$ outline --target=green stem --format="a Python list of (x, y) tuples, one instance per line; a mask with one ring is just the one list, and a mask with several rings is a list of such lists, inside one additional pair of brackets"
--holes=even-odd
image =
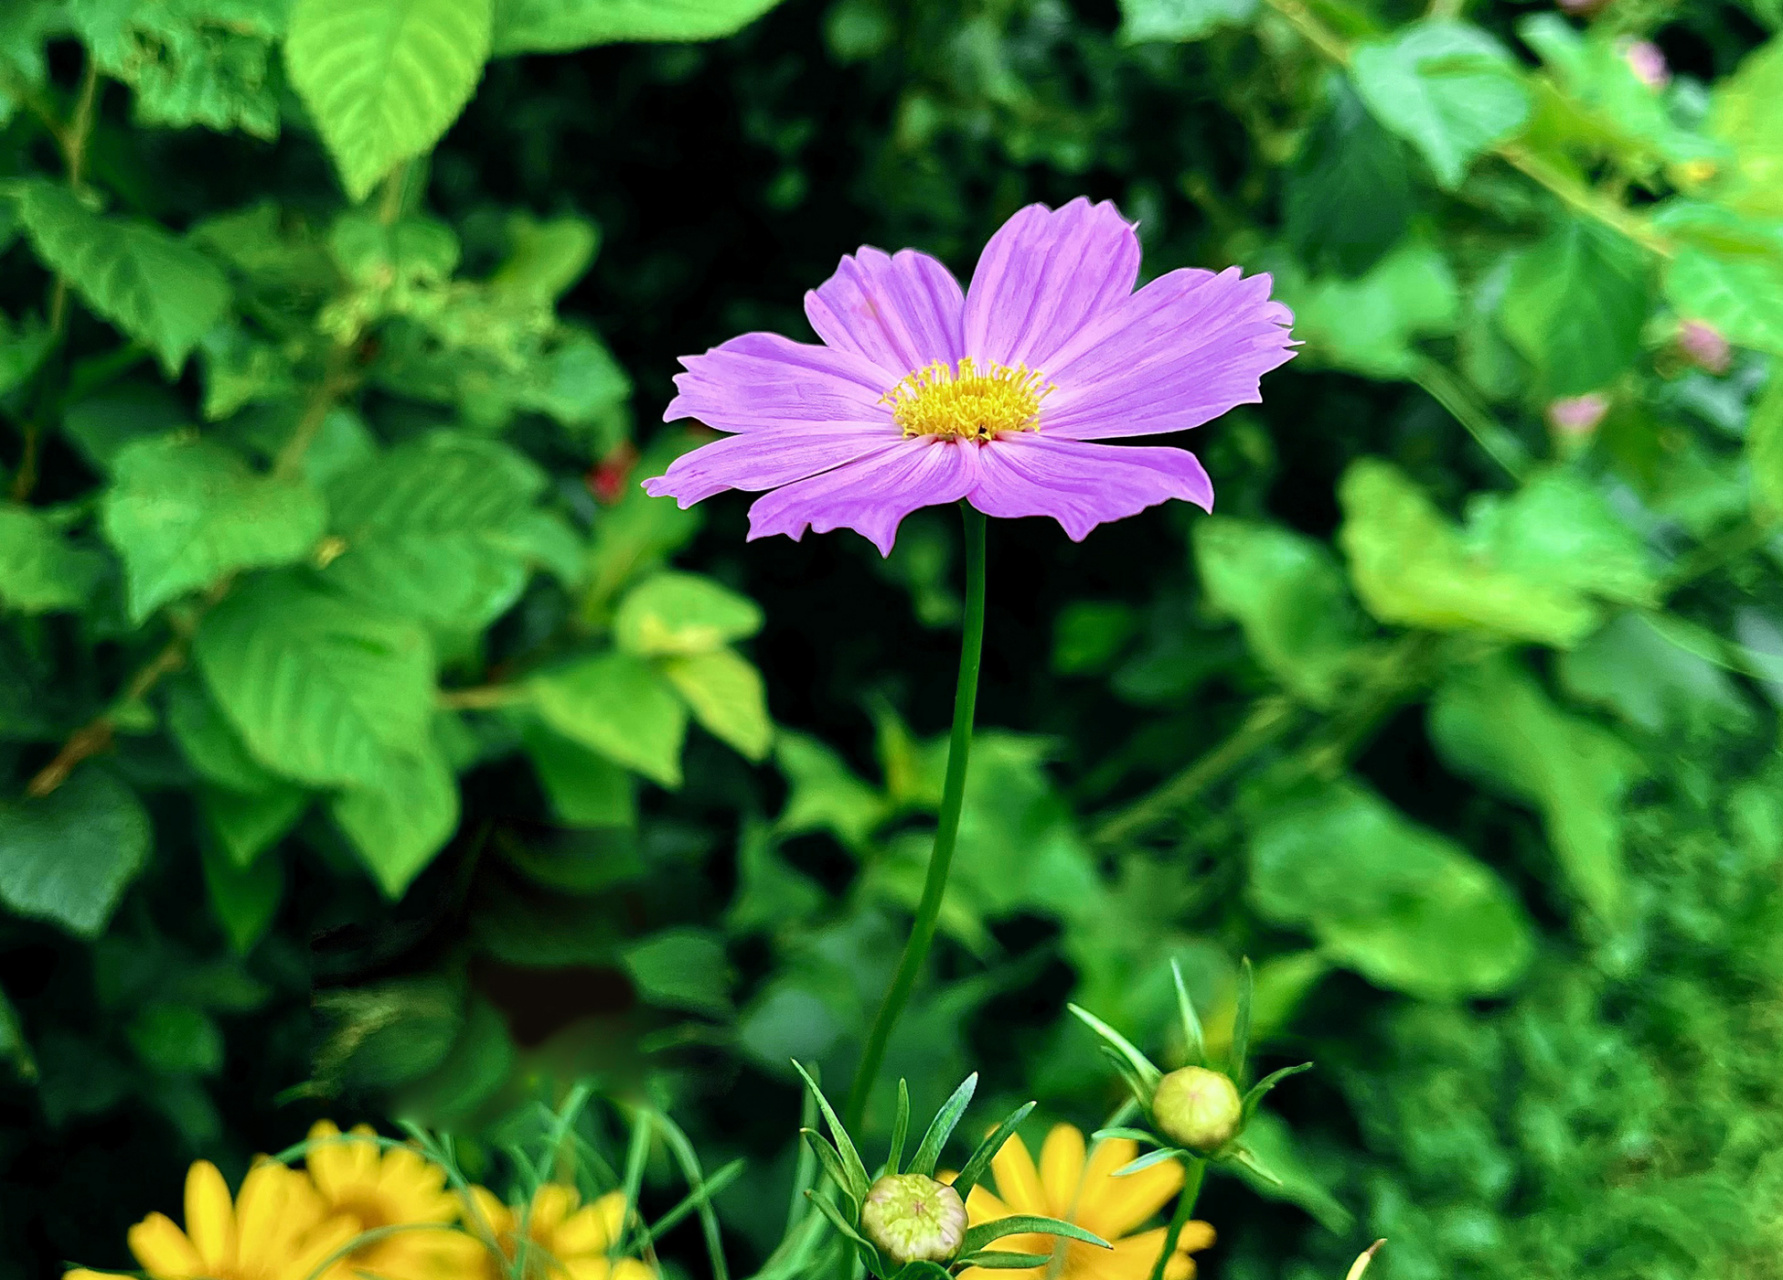
[(1184, 1161), (1184, 1184), (1168, 1227), (1162, 1249), (1152, 1271), (1150, 1280), (1162, 1280), (1169, 1262), (1174, 1254), (1182, 1230), (1191, 1219), (1205, 1175), (1206, 1161), (1201, 1158), (1191, 1158)]
[(861, 1121), (891, 1033), (910, 996), (934, 936), (957, 837), (973, 727), (984, 626), (986, 517), (967, 503), (962, 503), (966, 560), (966, 595), (963, 634), (950, 746), (937, 831), (916, 918), (892, 982), (880, 1006), (849, 1093), (844, 1116), (845, 1128), (854, 1129)]

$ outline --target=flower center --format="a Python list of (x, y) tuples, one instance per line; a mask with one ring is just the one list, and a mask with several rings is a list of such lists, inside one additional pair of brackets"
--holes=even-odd
[(1037, 429), (1041, 400), (1055, 387), (1043, 381), (1044, 376), (1022, 364), (1011, 367), (989, 362), (981, 372), (972, 357), (961, 358), (956, 369), (939, 360), (904, 377), (883, 398), (905, 436), (939, 436), (986, 441), (1000, 433)]

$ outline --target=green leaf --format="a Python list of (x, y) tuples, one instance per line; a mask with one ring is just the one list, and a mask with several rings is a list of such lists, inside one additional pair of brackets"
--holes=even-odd
[(1283, 208), (1285, 234), (1302, 259), (1318, 271), (1332, 269), (1349, 277), (1365, 272), (1403, 238), (1417, 205), (1411, 163), (1402, 143), (1382, 128), (1368, 112), (1347, 76), (1333, 74), (1328, 82), (1326, 111), (1310, 132), (1286, 178)]
[[(267, 141), (278, 137), (279, 111), (273, 49), (284, 28), (284, 5), (277, 0), (165, 0), (112, 7), (123, 19), (102, 35), (89, 19), (87, 35), (104, 70), (131, 85), (135, 95), (134, 120), (143, 125), (181, 127), (198, 124), (219, 130), (239, 129)], [(90, 15), (101, 6), (83, 5)]]
[(1116, 1169), (1109, 1176), (1120, 1178), (1128, 1177), (1163, 1163), (1180, 1159), (1189, 1153), (1181, 1149), (1170, 1147), (1164, 1147), (1139, 1156)]
[(28, 1083), (37, 1080), (37, 1068), (16, 1009), (3, 990), (0, 990), (0, 1058), (10, 1063), (18, 1077)]
[(1562, 654), (1555, 670), (1562, 686), (1573, 698), (1609, 708), (1626, 722), (1656, 735), (1676, 728), (1696, 733), (1712, 727), (1743, 728), (1752, 721), (1752, 709), (1736, 684), (1718, 665), (1720, 641), (1712, 647), (1692, 645), (1674, 626), (1661, 623), (1658, 615), (1630, 611), (1613, 620), (1579, 647)]
[(103, 556), (71, 547), (50, 523), (33, 508), (8, 503), (0, 505), (0, 603), (21, 613), (32, 614), (79, 609), (91, 603), (92, 594), (106, 571)]
[(1121, 0), (1122, 23), (1118, 35), (1124, 43), (1140, 43), (1157, 41), (1180, 42), (1201, 39), (1224, 27), (1249, 26), (1254, 20), (1259, 8), (1257, 0)]
[(843, 1185), (857, 1205), (864, 1197), (869, 1185), (865, 1170), (854, 1143), (821, 1089), (805, 1067), (795, 1060), (792, 1065), (816, 1100), (830, 1130), (836, 1149), (842, 1160), (846, 1181)]
[(27, 180), (14, 188), (20, 216), (32, 245), (47, 267), (66, 279), (95, 312), (158, 354), (165, 372), (172, 378), (204, 333), (223, 316), (232, 296), (226, 277), (211, 260), (152, 223), (95, 214), (61, 186), (41, 180)]
[(1609, 922), (1621, 919), (1627, 894), (1622, 852), (1622, 800), (1629, 787), (1647, 771), (1641, 757), (1615, 735), (1585, 719), (1563, 713), (1550, 702), (1534, 679), (1507, 658), (1452, 672), (1439, 689), (1430, 710), (1430, 732), (1442, 756), (1453, 769), (1539, 809), (1558, 860), (1574, 890), (1592, 911)]
[(773, 727), (766, 704), (766, 692), (762, 677), (754, 666), (729, 649), (689, 656), (662, 659), (658, 667), (687, 703), (699, 724), (750, 760), (758, 763), (766, 758), (773, 739)]
[(1294, 294), (1297, 334), (1303, 336), (1313, 353), (1330, 364), (1378, 379), (1409, 378), (1418, 360), (1413, 341), (1420, 337), (1453, 334), (1460, 320), (1460, 298), (1453, 274), (1439, 250), (1415, 237), (1405, 242), (1358, 279), (1318, 279)]
[(1716, 193), (1718, 202), (1749, 214), (1783, 219), (1783, 42), (1773, 38), (1748, 54), (1733, 73), (1713, 86), (1708, 127), (1711, 134), (1727, 145), (1728, 160)]
[(127, 886), (144, 867), (151, 847), (150, 818), (131, 789), (105, 769), (89, 765), (77, 770), (64, 784), (45, 798), (0, 802), (0, 901), (17, 914), (51, 921), (77, 935), (91, 939), (100, 935)]
[(497, 55), (537, 52), (564, 52), (597, 44), (627, 41), (699, 41), (730, 35), (771, 9), (778, 0), (496, 0), (494, 50)]
[(207, 844), (202, 855), (204, 876), (213, 914), (237, 954), (246, 955), (271, 925), (276, 915), (284, 891), (284, 870), (278, 858), (266, 858), (247, 866), (232, 853)]
[(1513, 58), (1495, 38), (1476, 26), (1447, 19), (1426, 19), (1399, 30), (1391, 39), (1365, 42), (1354, 49), (1352, 69), (1361, 98), (1385, 127), (1412, 144), (1422, 153), (1442, 187), (1458, 188), (1470, 163), (1489, 147), (1513, 135), (1529, 117), (1532, 101)]
[(237, 868), (243, 869), (256, 865), (260, 855), (292, 830), (309, 806), (310, 794), (288, 783), (277, 782), (271, 789), (253, 792), (239, 792), (219, 787), (203, 787), (200, 796), (201, 807), (211, 828)]
[(1264, 919), (1278, 925), (1305, 927), (1319, 939), (1326, 955), (1381, 986), (1433, 1000), (1500, 994), (1518, 981), (1534, 954), (1534, 932), (1519, 902), (1496, 874), (1447, 839), (1408, 820), (1373, 793), (1347, 782), (1303, 785), (1284, 792), (1264, 790), (1248, 798), (1250, 899)]
[(996, 1129), (982, 1141), (962, 1167), (952, 1185), (963, 1200), (983, 1177), (997, 1154), (1037, 1105), (1031, 1100), (1009, 1114)]
[(512, 605), (525, 586), (533, 558), (526, 546), (535, 502), (548, 481), (533, 463), (504, 444), (441, 431), (404, 445), (338, 475), (328, 488), (332, 530), (345, 542), (345, 550), (322, 571), (322, 579), (336, 590), (372, 605), (449, 629), (471, 631), (483, 629)]
[(910, 1102), (907, 1081), (900, 1076), (897, 1085), (897, 1101), (892, 1135), (885, 1169), (887, 1174), (896, 1175), (900, 1173), (910, 1117)]
[(1149, 1058), (1118, 1031), (1081, 1007), (1068, 1003), (1068, 1010), (1105, 1041), (1108, 1049), (1126, 1062), (1144, 1087), (1145, 1096), (1149, 1098), (1164, 1074)]
[(0, 314), (0, 395), (4, 395), (24, 385), (37, 371), (56, 343), (56, 336), (50, 328), (34, 316), (29, 317), (15, 330), (9, 319)]
[(1196, 564), (1210, 606), (1241, 624), (1249, 647), (1260, 665), (1299, 697), (1321, 710), (1334, 704), (1347, 669), (1360, 645), (1366, 625), (1347, 589), (1341, 569), (1324, 544), (1279, 526), (1231, 517), (1216, 516), (1195, 523), (1193, 541)]
[(206, 615), (193, 644), (198, 666), (213, 696), (256, 760), (282, 775), (315, 786), (381, 787), (391, 756), (416, 755), (428, 746), (433, 707), (433, 656), (426, 635), (412, 625), (367, 611), (289, 576), (277, 575), (248, 581)]
[(213, 584), (239, 570), (295, 563), (311, 551), (323, 533), (327, 515), (320, 496), (303, 480), (256, 475), (241, 458), (218, 444), (180, 434), (139, 441), (123, 449), (115, 460), (113, 485), (106, 491), (100, 510), (106, 535), (125, 562), (129, 609), (132, 620), (140, 623), (164, 603)]
[(350, 199), (360, 201), (395, 165), (430, 150), (460, 113), (474, 91), (492, 46), (493, 0), (293, 0), (284, 48), (290, 81), (306, 105), (334, 159)]
[(707, 931), (691, 928), (677, 928), (660, 932), (626, 945), (621, 952), (622, 962), (641, 999), (660, 1008), (684, 1010), (721, 1018), (734, 1012), (730, 994), (735, 977), (722, 940)]
[(136, 1014), (125, 1028), (125, 1037), (143, 1064), (157, 1073), (211, 1075), (220, 1070), (223, 1063), (224, 1045), (221, 1031), (212, 1018), (202, 1010), (186, 1004), (156, 1003), (148, 1006)]
[(1783, 355), (1783, 219), (1752, 219), (1715, 206), (1673, 200), (1654, 219), (1656, 227), (1674, 237), (1678, 246), (1664, 273), (1664, 291), (1668, 302), (1683, 317), (1708, 322), (1733, 344)]
[(1083, 1242), (1111, 1250), (1111, 1245), (1099, 1236), (1071, 1223), (1040, 1215), (1017, 1214), (981, 1223), (968, 1229), (962, 1241), (961, 1251), (968, 1254), (980, 1250), (993, 1241), (1015, 1234), (1046, 1234)]
[(380, 1090), (419, 1080), (444, 1062), (458, 1038), (466, 1018), (462, 992), (445, 976), (427, 975), (317, 993), (312, 1002), (327, 1024), (326, 1034), (316, 1054), (315, 1073), (320, 1084)]
[(540, 222), (521, 212), (510, 216), (507, 228), (513, 244), (507, 258), (489, 280), (490, 288), (542, 305), (554, 302), (585, 274), (601, 240), (597, 226), (583, 219), (569, 216)]
[(1479, 494), (1469, 501), (1465, 542), (1470, 553), (1526, 580), (1561, 587), (1607, 600), (1631, 604), (1656, 603), (1659, 577), (1643, 541), (1614, 510), (1603, 495), (1575, 471), (1553, 467), (1531, 476), (1515, 495)]
[(458, 826), (460, 807), (456, 778), (436, 748), (429, 744), (417, 750), (388, 754), (375, 781), (348, 786), (334, 797), (329, 808), (337, 824), (346, 833), (387, 896), (395, 900), (449, 840)]
[(990, 1269), (1029, 1269), (1043, 1267), (1051, 1261), (1051, 1255), (1043, 1255), (991, 1250), (979, 1252), (959, 1258), (958, 1262), (965, 1265)]
[(644, 579), (621, 600), (613, 622), (615, 641), (622, 650), (643, 655), (689, 655), (710, 653), (759, 631), (764, 620), (760, 608), (752, 601), (701, 575), (666, 570)]
[(241, 793), (259, 793), (275, 790), (287, 784), (253, 758), (242, 739), (200, 683), (187, 677), (169, 683), (165, 707), (167, 727), (188, 761), (204, 778), (222, 788)]
[(817, 739), (791, 732), (781, 732), (776, 739), (776, 762), (787, 780), (790, 792), (776, 825), (783, 834), (790, 835), (816, 830), (830, 830), (848, 847), (859, 848), (888, 815), (889, 803), (881, 793), (858, 778), (839, 755)]
[(1747, 428), (1745, 450), (1752, 496), (1752, 507), (1755, 514), (1770, 521), (1783, 520), (1783, 376), (1772, 375), (1751, 411)]
[(1574, 395), (1606, 387), (1635, 361), (1640, 352), (1641, 331), (1650, 309), (1647, 263), (1642, 251), (1624, 236), (1592, 222), (1567, 217), (1538, 245), (1516, 258), (1498, 315), (1505, 334), (1538, 371), (1544, 393), (1551, 398)]
[(978, 1073), (974, 1072), (966, 1077), (937, 1112), (926, 1130), (908, 1167), (909, 1172), (932, 1177), (946, 1144), (975, 1093), (978, 1082)]
[(638, 819), (633, 778), (612, 761), (563, 736), (529, 717), (522, 727), (522, 739), (557, 818), (568, 826), (588, 828), (634, 828)]
[(671, 789), (681, 783), (680, 753), (685, 734), (687, 714), (671, 685), (646, 661), (631, 654), (612, 652), (563, 666), (536, 676), (528, 683), (535, 707), (546, 723), (567, 737)]
[(1243, 1112), (1247, 1121), (1255, 1114), (1262, 1101), (1270, 1091), (1286, 1079), (1313, 1069), (1314, 1063), (1308, 1062), (1289, 1067), (1279, 1069), (1261, 1079), (1247, 1091), (1242, 1100)]

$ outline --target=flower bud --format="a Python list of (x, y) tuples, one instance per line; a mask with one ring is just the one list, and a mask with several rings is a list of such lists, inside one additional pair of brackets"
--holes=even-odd
[(1732, 352), (1728, 340), (1714, 327), (1700, 320), (1687, 320), (1682, 324), (1677, 339), (1679, 347), (1692, 362), (1709, 373), (1717, 375), (1726, 373), (1731, 364)]
[(1633, 74), (1646, 87), (1656, 92), (1663, 90), (1668, 85), (1670, 78), (1669, 67), (1662, 51), (1652, 41), (1625, 39), (1617, 43), (1618, 51)]
[(865, 1235), (892, 1261), (900, 1266), (915, 1261), (948, 1262), (959, 1252), (968, 1223), (968, 1215), (960, 1196), (953, 1188), (924, 1175), (911, 1173), (881, 1177), (870, 1186), (861, 1209), (861, 1223)]
[(1594, 431), (1608, 412), (1610, 405), (1607, 397), (1599, 393), (1587, 394), (1555, 400), (1547, 407), (1547, 417), (1551, 426), (1558, 435), (1575, 439), (1587, 437)]
[(1164, 1135), (1182, 1147), (1202, 1153), (1213, 1152), (1235, 1137), (1242, 1123), (1242, 1101), (1232, 1080), (1224, 1074), (1199, 1067), (1186, 1067), (1170, 1073), (1161, 1080), (1154, 1095), (1151, 1108), (1154, 1121)]

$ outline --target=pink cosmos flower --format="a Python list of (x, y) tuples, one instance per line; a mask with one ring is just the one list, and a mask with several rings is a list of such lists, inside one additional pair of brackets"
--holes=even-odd
[(1112, 438), (1180, 432), (1259, 399), (1259, 378), (1291, 358), (1290, 311), (1269, 298), (1270, 276), (1186, 269), (1170, 272), (1135, 292), (1141, 249), (1133, 228), (1112, 205), (1078, 199), (1055, 211), (1036, 204), (1018, 211), (987, 243), (966, 292), (933, 256), (862, 248), (805, 299), (805, 312), (824, 345), (801, 344), (770, 333), (747, 333), (701, 355), (686, 357), (665, 421), (692, 417), (730, 436), (685, 454), (644, 488), (688, 506), (726, 489), (769, 491), (750, 506), (750, 537), (852, 528), (889, 555), (901, 520), (917, 508), (965, 500), (988, 516), (1051, 516), (1077, 541), (1098, 525), (1177, 497), (1211, 510), (1212, 483), (1186, 449), (1108, 444)]

